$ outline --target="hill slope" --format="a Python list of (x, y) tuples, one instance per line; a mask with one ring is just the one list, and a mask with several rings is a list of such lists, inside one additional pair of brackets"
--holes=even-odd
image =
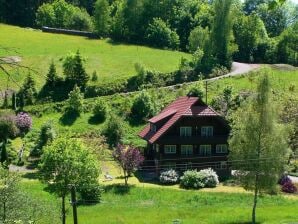
[[(38, 30), (28, 29), (12, 26), (0, 24), (0, 46), (14, 49), (8, 54), (0, 50), (0, 56), (13, 56), (17, 55), (21, 56), (23, 64), (31, 67), (41, 74), (33, 74), (39, 87), (43, 84), (45, 75), (52, 59), (56, 62), (59, 73), (61, 74), (61, 59), (70, 52), (74, 52), (79, 49), (82, 55), (86, 60), (86, 68), (90, 75), (95, 69), (99, 76), (98, 82), (103, 82), (106, 80), (126, 78), (135, 74), (134, 64), (138, 62), (145, 64), (149, 68), (164, 72), (169, 72), (178, 68), (181, 57), (190, 57), (185, 53), (166, 50), (162, 50), (141, 46), (112, 43), (109, 39), (100, 40), (96, 39), (89, 39), (85, 37), (72, 36), (59, 34), (44, 33)], [(25, 74), (21, 70), (20, 75), (13, 75), (17, 81), (23, 81)], [(0, 77), (0, 86), (6, 86), (6, 78)], [(15, 87), (12, 81), (10, 86)]]

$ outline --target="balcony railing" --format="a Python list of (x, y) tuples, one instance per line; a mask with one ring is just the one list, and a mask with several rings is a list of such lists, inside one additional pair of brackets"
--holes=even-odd
[(187, 137), (181, 136), (165, 136), (160, 139), (159, 143), (162, 144), (194, 144), (215, 143), (224, 143), (227, 141), (228, 137), (228, 135), (215, 135), (211, 136), (191, 136)]

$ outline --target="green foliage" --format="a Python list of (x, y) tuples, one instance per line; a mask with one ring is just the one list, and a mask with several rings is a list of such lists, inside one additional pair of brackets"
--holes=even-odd
[(148, 43), (154, 46), (159, 47), (165, 47), (175, 49), (177, 49), (179, 45), (179, 37), (176, 32), (171, 30), (167, 24), (161, 19), (157, 18), (154, 18), (152, 22), (149, 25), (146, 32), (146, 37), (148, 41)]
[(56, 67), (53, 61), (52, 61), (50, 65), (49, 70), (46, 77), (46, 81), (45, 85), (46, 85), (53, 88), (54, 86), (55, 88), (55, 85), (59, 78), (57, 74)]
[(39, 135), (37, 143), (33, 150), (30, 153), (31, 156), (39, 156), (42, 154), (43, 148), (44, 147), (49, 144), (53, 142), (57, 135), (56, 131), (53, 124), (53, 121), (49, 120), (51, 121), (48, 121), (41, 126)]
[(149, 92), (143, 90), (140, 94), (135, 97), (131, 110), (132, 116), (134, 116), (137, 118), (141, 119), (148, 118), (155, 115), (156, 111), (156, 105), (153, 98), (152, 97)]
[(124, 134), (124, 127), (122, 119), (118, 117), (118, 116), (114, 114), (110, 114), (110, 116), (106, 124), (102, 133), (106, 138), (107, 139), (107, 143), (111, 145), (112, 146), (114, 146), (122, 142), (122, 141)]
[(76, 85), (82, 89), (80, 90), (84, 90), (86, 86), (89, 79), (89, 77), (85, 70), (84, 65), (84, 61), (81, 56), (79, 50), (78, 50), (75, 55), (73, 54), (68, 55), (64, 60), (63, 65), (63, 71), (65, 78), (66, 83), (70, 85), (71, 88)]
[(96, 71), (93, 71), (91, 79), (92, 82), (96, 82), (98, 80), (98, 76)]
[(104, 121), (106, 119), (107, 111), (107, 105), (105, 101), (101, 100), (97, 100), (94, 105), (93, 110), (93, 116), (100, 121)]
[(18, 130), (15, 123), (15, 117), (11, 116), (7, 116), (3, 115), (5, 116), (0, 116), (0, 142), (6, 142), (7, 140), (7, 139), (16, 137), (17, 133), (18, 135)]
[(39, 169), (41, 174), (42, 179), (48, 186), (50, 191), (52, 192), (62, 199), (62, 218), (65, 222), (66, 211), (65, 210), (65, 198), (68, 194), (70, 185), (76, 186), (79, 192), (88, 189), (91, 187), (98, 185), (97, 179), (99, 175), (99, 170), (97, 162), (95, 158), (89, 151), (80, 141), (66, 137), (62, 137), (55, 140), (51, 145), (46, 147), (44, 151)]
[(252, 218), (252, 222), (255, 223), (255, 207), (256, 209), (258, 195), (262, 192), (268, 192), (275, 191), (276, 184), (284, 169), (285, 163), (288, 158), (287, 143), (287, 134), (281, 126), (277, 124), (272, 100), (269, 80), (267, 75), (262, 75), (258, 84), (256, 97), (247, 105), (240, 108), (233, 118), (234, 121), (232, 131), (232, 136), (229, 142), (230, 150), (229, 160), (244, 161), (240, 163), (234, 162), (232, 164), (232, 169), (238, 170), (238, 176), (241, 183), (245, 189), (254, 191), (254, 204)]
[(69, 97), (67, 103), (66, 111), (69, 112), (73, 112), (79, 114), (83, 111), (83, 101), (84, 97), (82, 93), (81, 92), (79, 87), (75, 85), (74, 89), (69, 93)]
[(285, 63), (291, 64), (297, 66), (298, 64), (298, 56), (297, 58), (298, 46), (297, 44), (298, 40), (298, 22), (296, 22), (293, 26), (284, 31), (281, 36), (281, 39), (278, 44), (277, 49), (277, 53), (278, 61)]
[(189, 44), (188, 48), (190, 52), (194, 52), (198, 49), (204, 50), (206, 48), (206, 44), (208, 43), (210, 33), (208, 27), (204, 28), (200, 27), (202, 26), (197, 26), (192, 30), (188, 39), (189, 43)]
[(201, 82), (197, 83), (196, 85), (192, 86), (191, 87), (188, 91), (187, 96), (192, 97), (200, 97), (198, 98), (203, 99), (204, 94), (204, 90), (203, 83)]
[(74, 11), (72, 15), (70, 15), (69, 21), (67, 25), (67, 28), (75, 30), (86, 31), (93, 31), (93, 22), (90, 16), (85, 9), (81, 9), (81, 10), (78, 9)]
[(94, 9), (94, 15), (95, 31), (101, 36), (107, 36), (110, 32), (111, 19), (110, 15), (110, 11), (109, 2), (106, 0), (98, 0), (95, 2)]
[(36, 86), (35, 82), (30, 73), (26, 78), (19, 92), (18, 91), (19, 104), (22, 109), (25, 105), (31, 105), (33, 104), (35, 100), (37, 95)]
[(233, 44), (232, 22), (233, 8), (233, 0), (217, 0), (213, 2), (214, 6), (214, 18), (211, 29), (209, 42), (206, 45), (204, 49), (204, 55), (202, 59), (202, 63), (196, 66), (198, 70), (203, 72), (208, 73), (216, 66), (223, 66), (230, 70), (232, 62), (232, 53), (236, 50), (237, 46)]
[(255, 61), (254, 56), (258, 54), (256, 52), (257, 50), (259, 45), (267, 42), (268, 38), (267, 34), (266, 29), (261, 19), (255, 14), (252, 14), (248, 16), (242, 16), (238, 18), (234, 25), (234, 31), (235, 41), (238, 46), (238, 50), (235, 54), (235, 59), (238, 60), (248, 62), (253, 62)]
[(81, 9), (65, 2), (65, 0), (56, 0), (52, 3), (45, 3), (39, 7), (36, 13), (36, 24), (39, 26), (46, 26), (58, 28), (63, 28), (80, 30), (87, 31), (92, 31), (93, 27), (93, 23), (90, 16), (85, 9)]

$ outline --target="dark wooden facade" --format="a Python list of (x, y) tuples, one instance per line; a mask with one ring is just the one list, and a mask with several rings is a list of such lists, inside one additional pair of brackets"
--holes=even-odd
[[(148, 146), (145, 151), (146, 165), (150, 164), (150, 165), (155, 166), (157, 172), (158, 172), (164, 169), (173, 168), (181, 171), (189, 169), (200, 169), (211, 168), (217, 171), (220, 176), (225, 176), (229, 174), (229, 170), (227, 162), (228, 150), (228, 145), (227, 141), (229, 135), (230, 129), (227, 123), (222, 117), (217, 114), (213, 116), (199, 116), (195, 114), (182, 115), (171, 125), (167, 129), (164, 133), (153, 142), (148, 141)], [(154, 136), (162, 127), (168, 123), (172, 116), (170, 116), (150, 124), (150, 136)], [(213, 130), (207, 135), (202, 129), (207, 128)], [(181, 128), (183, 129), (187, 128), (187, 137)], [(198, 103), (193, 104), (198, 106)], [(210, 108), (206, 105), (207, 108)]]

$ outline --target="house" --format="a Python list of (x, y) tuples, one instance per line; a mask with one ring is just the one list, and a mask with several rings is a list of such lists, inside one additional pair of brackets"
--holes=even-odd
[(139, 133), (140, 137), (147, 141), (148, 145), (144, 153), (146, 160), (144, 167), (151, 165), (158, 171), (169, 168), (174, 168), (182, 171), (188, 169), (201, 169), (210, 167), (217, 171), (218, 175), (224, 175), (228, 173), (227, 159), (228, 151), (228, 146), (227, 142), (230, 130), (230, 128), (226, 120), (198, 97), (180, 97), (169, 105), (157, 115), (149, 120), (149, 124)]

